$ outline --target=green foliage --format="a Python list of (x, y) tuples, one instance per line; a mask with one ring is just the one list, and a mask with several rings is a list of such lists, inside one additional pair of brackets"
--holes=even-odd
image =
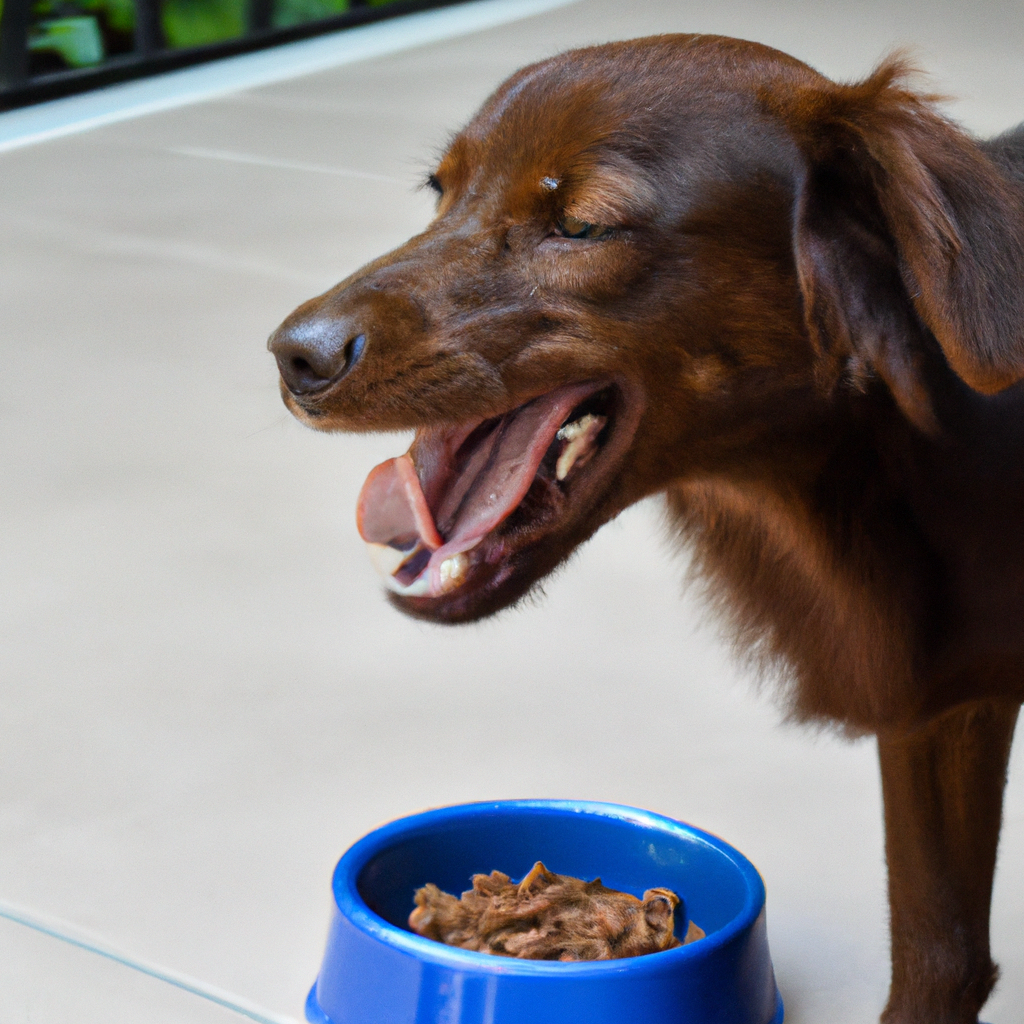
[[(33, 57), (33, 73), (91, 66), (102, 62), (106, 57), (132, 51), (136, 19), (135, 0), (33, 0), (29, 44)], [(168, 47), (175, 49), (195, 47), (243, 36), (247, 33), (250, 0), (162, 0), (162, 26)], [(336, 16), (351, 8), (351, 0), (274, 0), (273, 26), (283, 28)], [(369, 6), (378, 7), (394, 0), (367, 0)], [(0, 0), (0, 17), (6, 1)]]
[(36, 0), (32, 5), (32, 13), (35, 19), (62, 19), (90, 15), (104, 21), (112, 30), (124, 32), (133, 32), (135, 20), (135, 7), (134, 0)]
[(110, 29), (117, 32), (130, 33), (134, 32), (135, 24), (135, 5), (134, 0), (83, 0), (83, 8), (88, 11), (97, 13), (102, 12)]
[(28, 47), (33, 56), (35, 73), (91, 66), (101, 63), (111, 53), (124, 52), (131, 49), (135, 22), (134, 0), (33, 0), (31, 11), (32, 19), (29, 31)]
[(96, 17), (80, 16), (40, 21), (35, 24), (28, 44), (31, 52), (51, 52), (59, 55), (68, 66), (77, 68), (91, 66), (101, 62), (105, 55), (102, 37)]
[(272, 24), (276, 27), (286, 27), (333, 16), (345, 11), (350, 7), (349, 0), (276, 0)]
[(248, 0), (165, 0), (163, 7), (163, 27), (168, 45), (173, 48), (182, 48), (199, 46), (241, 36), (246, 32)]

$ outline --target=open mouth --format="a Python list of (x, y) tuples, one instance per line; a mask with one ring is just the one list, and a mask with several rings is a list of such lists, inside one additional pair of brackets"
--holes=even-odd
[(556, 389), (497, 417), (419, 431), (408, 453), (378, 465), (368, 476), (358, 500), (357, 523), (372, 559), (391, 591), (417, 605), (475, 589), (509, 573), (512, 556), (561, 524), (593, 496), (604, 465), (618, 460), (606, 458), (609, 449), (622, 450), (616, 426), (622, 398), (616, 386), (591, 382)]

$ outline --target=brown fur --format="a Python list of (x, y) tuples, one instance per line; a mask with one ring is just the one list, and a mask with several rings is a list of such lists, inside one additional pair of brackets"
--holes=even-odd
[[(836, 85), (794, 59), (755, 44), (714, 37), (664, 36), (569, 53), (520, 71), (501, 87), (455, 140), (436, 171), (439, 215), (425, 232), (295, 312), (272, 338), (290, 408), (310, 425), (329, 430), (431, 429), (501, 415), (563, 385), (597, 380), (616, 396), (604, 447), (565, 491), (536, 489), (484, 547), (465, 584), (444, 597), (395, 599), (410, 614), (452, 623), (481, 617), (515, 601), (608, 519), (645, 495), (665, 491), (674, 522), (744, 646), (785, 671), (793, 716), (878, 736), (886, 807), (893, 965), (888, 1024), (974, 1024), (996, 976), (988, 950), (988, 911), (1007, 759), (1024, 682), (1024, 390), (1016, 383), (1024, 374), (1024, 130), (981, 144), (938, 113), (931, 99), (908, 88), (906, 63), (891, 59), (861, 84)], [(565, 238), (566, 216), (612, 228), (601, 238)]]

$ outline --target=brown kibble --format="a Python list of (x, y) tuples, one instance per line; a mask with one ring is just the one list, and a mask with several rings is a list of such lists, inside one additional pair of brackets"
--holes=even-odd
[[(415, 893), (416, 907), (409, 916), (409, 927), (418, 934), (455, 947), (497, 955), (540, 960), (582, 961), (624, 958), (667, 950), (681, 944), (673, 933), (675, 909), (680, 901), (673, 891), (661, 887), (645, 891), (643, 899), (605, 887), (599, 878), (589, 882), (549, 871), (539, 860), (518, 885), (500, 871), (472, 876), (472, 887), (458, 898), (429, 883)], [(704, 932), (691, 922), (685, 942), (704, 937)]]

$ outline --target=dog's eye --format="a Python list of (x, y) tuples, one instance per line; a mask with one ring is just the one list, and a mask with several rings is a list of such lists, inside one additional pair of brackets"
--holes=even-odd
[(439, 180), (436, 175), (430, 173), (425, 184), (439, 196), (443, 196), (443, 188)]
[(610, 227), (590, 223), (571, 216), (565, 216), (557, 223), (558, 233), (564, 237), (576, 239), (596, 239), (608, 236), (612, 232)]

